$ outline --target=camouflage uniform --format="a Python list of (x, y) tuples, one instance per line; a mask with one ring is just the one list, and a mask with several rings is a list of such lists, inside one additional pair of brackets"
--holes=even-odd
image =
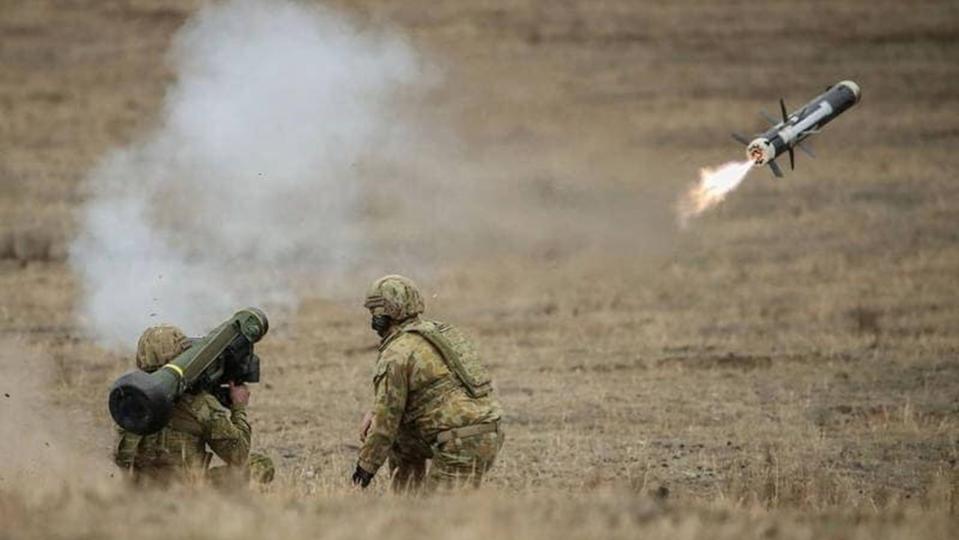
[[(118, 466), (132, 472), (134, 479), (163, 483), (206, 477), (218, 484), (249, 479), (262, 483), (270, 482), (274, 475), (274, 468), (271, 460), (266, 456), (250, 453), (251, 428), (246, 418), (245, 406), (236, 404), (227, 409), (210, 392), (186, 393), (176, 402), (170, 423), (157, 433), (141, 436), (118, 428), (119, 438), (114, 457)], [(187, 339), (179, 329), (171, 326), (158, 326), (146, 330), (138, 342), (137, 367), (145, 371), (154, 371), (174, 358), (189, 347)], [(226, 463), (225, 467), (207, 468), (213, 455), (206, 451), (207, 446)]]
[[(427, 490), (468, 482), (477, 487), (494, 462), (504, 438), (499, 426), (501, 406), (492, 393), (491, 383), (471, 342), (453, 326), (419, 317), (424, 308), (421, 296), (410, 280), (398, 276), (388, 276), (375, 282), (368, 295), (366, 304), (373, 314), (384, 313), (399, 322), (382, 341), (373, 379), (375, 397), (370, 428), (359, 455), (358, 466), (373, 474), (389, 459), (394, 489), (418, 488), (425, 481)], [(433, 460), (427, 473), (426, 459)]]

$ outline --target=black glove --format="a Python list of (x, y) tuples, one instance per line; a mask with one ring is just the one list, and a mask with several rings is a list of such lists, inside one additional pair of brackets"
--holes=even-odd
[(352, 482), (354, 485), (358, 485), (362, 488), (366, 488), (370, 483), (374, 476), (373, 473), (368, 472), (358, 465), (357, 465), (355, 470), (352, 476)]

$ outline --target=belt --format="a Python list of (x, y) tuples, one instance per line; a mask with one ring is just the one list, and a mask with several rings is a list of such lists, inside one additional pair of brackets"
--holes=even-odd
[(499, 431), (499, 421), (487, 423), (472, 425), (448, 430), (438, 433), (436, 439), (437, 444), (442, 444), (457, 439), (462, 439)]

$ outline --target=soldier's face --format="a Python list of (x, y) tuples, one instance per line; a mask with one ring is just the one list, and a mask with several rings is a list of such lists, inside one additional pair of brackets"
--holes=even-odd
[(393, 323), (392, 318), (385, 313), (385, 309), (381, 307), (375, 307), (370, 310), (371, 314), (371, 327), (381, 338), (385, 338), (389, 331)]

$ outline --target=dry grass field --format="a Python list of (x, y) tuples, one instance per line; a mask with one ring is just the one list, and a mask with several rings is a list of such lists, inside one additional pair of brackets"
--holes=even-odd
[[(269, 489), (238, 493), (184, 487), (168, 491), (137, 491), (121, 483), (109, 460), (113, 434), (105, 403), (109, 383), (132, 364), (130, 353), (98, 346), (80, 311), (83, 284), (65, 256), (88, 192), (83, 181), (102, 156), (152, 128), (175, 73), (164, 60), (171, 38), (203, 0), (3, 0), (0, 14), (0, 538), (638, 538), (949, 538), (959, 529), (959, 133), (959, 5), (949, 1), (747, 2), (592, 0), (405, 1), (341, 0), (327, 3), (361, 27), (391, 27), (445, 72), (424, 113), (456, 133), (472, 181), (489, 186), (467, 238), (436, 237), (425, 224), (409, 222), (404, 247), (424, 248), (424, 260), (404, 267), (396, 256), (334, 276), (309, 267), (296, 273), (297, 305), (271, 313), (272, 329), (261, 345), (264, 379), (253, 391), (254, 445), (277, 461), (278, 479)], [(487, 487), (479, 492), (417, 498), (390, 495), (382, 477), (364, 494), (347, 484), (357, 449), (356, 427), (369, 399), (368, 380), (376, 345), (360, 300), (368, 279), (385, 272), (409, 273), (424, 286), (432, 315), (464, 326), (481, 342), (506, 411), (507, 442)], [(863, 101), (813, 140), (819, 158), (800, 156), (797, 170), (781, 180), (756, 170), (724, 204), (681, 230), (672, 205), (703, 168), (742, 156), (728, 132), (761, 130), (757, 109), (774, 109), (781, 95), (794, 107), (840, 79), (853, 79), (863, 87)], [(495, 235), (475, 233), (501, 210), (509, 217)]]

